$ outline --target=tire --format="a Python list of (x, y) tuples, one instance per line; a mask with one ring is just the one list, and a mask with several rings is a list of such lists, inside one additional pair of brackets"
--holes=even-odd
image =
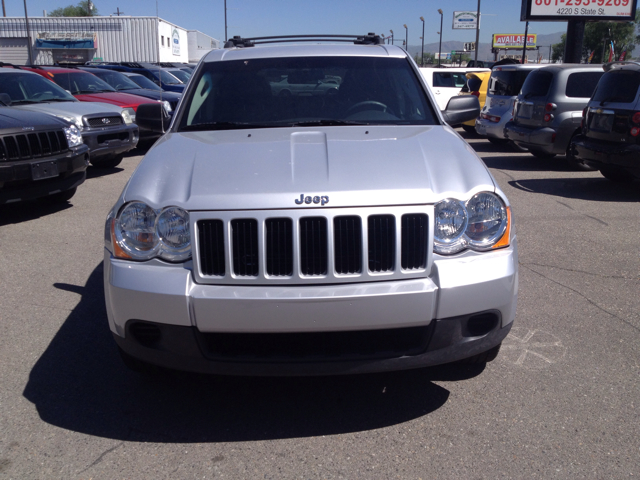
[(75, 194), (77, 190), (77, 187), (72, 188), (64, 191), (42, 198), (41, 200), (49, 203), (64, 203), (71, 199)]
[(548, 153), (541, 150), (533, 149), (529, 149), (529, 152), (536, 157), (542, 159), (548, 159), (552, 158), (556, 156), (556, 154)]
[(593, 171), (597, 169), (585, 163), (584, 164), (584, 160), (580, 159), (573, 154), (571, 146), (572, 139), (580, 132), (575, 132), (572, 136), (566, 151), (566, 160), (569, 166), (572, 170), (579, 171)]
[(476, 133), (475, 126), (465, 125), (463, 123), (462, 128), (465, 132), (474, 134)]
[(509, 140), (507, 139), (503, 139), (495, 137), (487, 137), (490, 143), (494, 144), (495, 145), (505, 145), (509, 143)]
[(98, 159), (91, 159), (90, 162), (94, 167), (99, 168), (114, 168), (122, 162), (124, 155), (120, 153), (120, 155), (111, 156), (106, 158)]
[(607, 179), (617, 183), (630, 183), (634, 181), (635, 177), (628, 173), (623, 170), (617, 169), (605, 169), (600, 169), (600, 173)]
[(487, 363), (495, 360), (499, 352), (501, 347), (501, 343), (487, 351), (465, 359), (461, 360), (460, 363), (465, 364), (474, 364)]

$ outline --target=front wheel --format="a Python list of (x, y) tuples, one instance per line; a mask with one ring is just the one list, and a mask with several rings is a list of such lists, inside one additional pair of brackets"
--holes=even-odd
[(97, 168), (114, 168), (122, 162), (124, 155), (120, 154), (121, 155), (116, 155), (104, 158), (94, 159), (89, 160), (93, 166)]

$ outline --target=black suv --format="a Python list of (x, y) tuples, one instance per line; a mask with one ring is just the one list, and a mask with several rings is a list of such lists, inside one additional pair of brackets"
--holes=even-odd
[(53, 202), (63, 202), (69, 200), (75, 193), (78, 185), (84, 182), (89, 161), (89, 147), (82, 143), (82, 137), (76, 126), (55, 117), (41, 113), (17, 110), (0, 103), (0, 204), (29, 200), (46, 197)]
[(603, 176), (611, 180), (621, 182), (629, 182), (640, 177), (640, 99), (638, 95), (640, 86), (640, 62), (615, 62), (603, 66), (605, 73), (600, 80), (595, 91), (583, 113), (582, 128), (581, 134), (576, 136), (571, 143), (572, 153), (601, 172)]

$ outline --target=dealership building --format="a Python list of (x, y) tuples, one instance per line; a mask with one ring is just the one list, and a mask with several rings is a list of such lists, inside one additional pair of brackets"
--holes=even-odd
[(219, 41), (196, 30), (187, 30), (158, 17), (142, 17), (119, 16), (115, 17), (30, 17), (27, 22), (24, 17), (0, 17), (0, 62), (10, 63), (19, 65), (29, 63), (29, 52), (34, 64), (46, 65), (57, 63), (84, 63), (88, 61), (121, 62), (196, 62), (210, 50), (219, 48)]

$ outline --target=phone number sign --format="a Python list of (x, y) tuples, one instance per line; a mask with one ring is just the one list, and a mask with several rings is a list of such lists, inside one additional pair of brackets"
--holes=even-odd
[(522, 0), (521, 20), (540, 21), (564, 21), (572, 19), (619, 21), (634, 21), (635, 15), (637, 0)]

